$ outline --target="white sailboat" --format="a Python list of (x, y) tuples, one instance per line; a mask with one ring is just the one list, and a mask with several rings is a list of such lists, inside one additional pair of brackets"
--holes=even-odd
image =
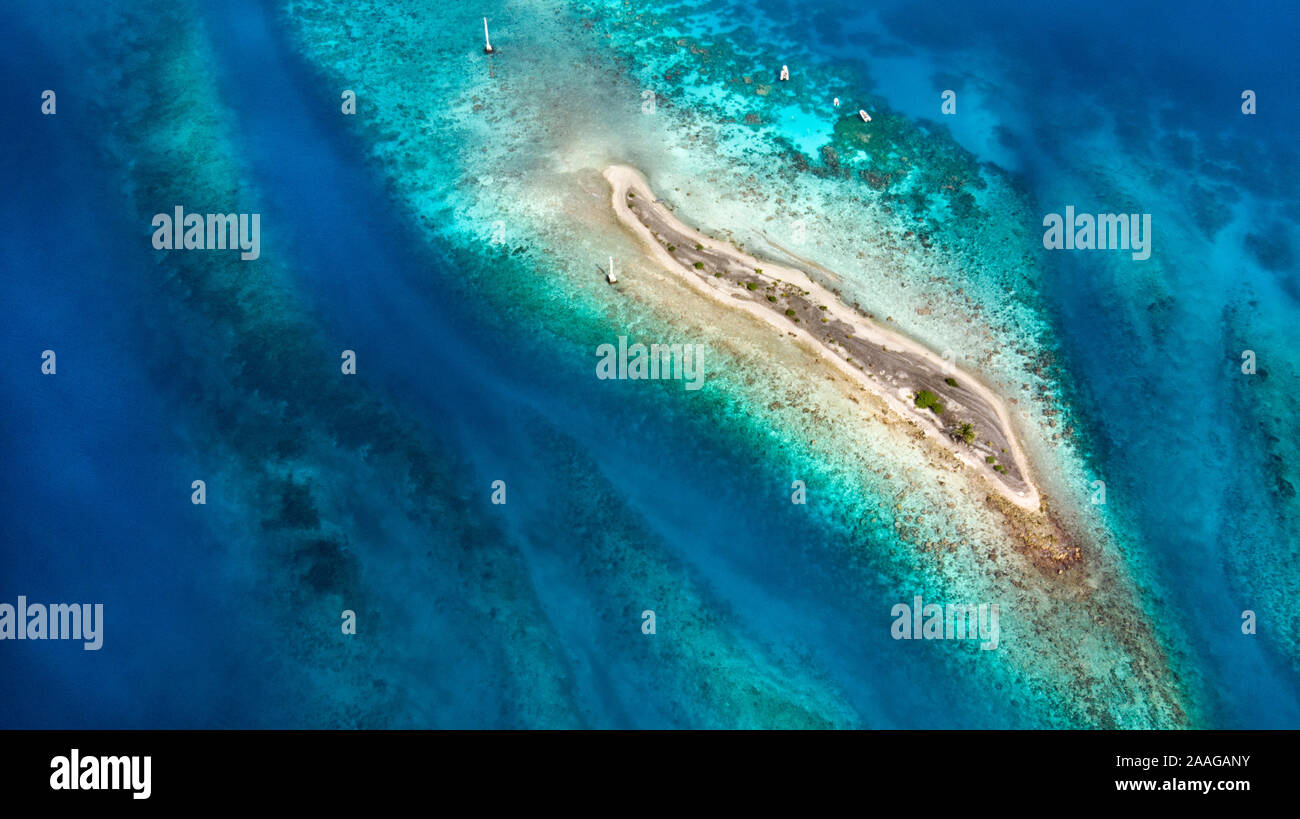
[(485, 46), (484, 53), (492, 54), (494, 50), (490, 42), (487, 20), (485, 16), (483, 19), (483, 23), (485, 39)]
[(612, 255), (609, 259), (609, 266), (607, 274), (607, 281), (611, 284), (617, 283), (618, 280), (615, 274)]

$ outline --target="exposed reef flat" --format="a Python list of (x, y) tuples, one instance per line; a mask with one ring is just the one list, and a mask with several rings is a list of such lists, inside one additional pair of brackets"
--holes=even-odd
[(708, 294), (741, 307), (786, 333), (815, 343), (837, 367), (883, 399), (894, 411), (911, 421), (987, 480), (999, 494), (1021, 508), (1037, 512), (1042, 504), (1001, 399), (975, 378), (915, 341), (881, 326), (845, 303), (802, 270), (754, 257), (683, 224), (655, 194), (635, 168), (614, 164), (603, 173), (612, 186), (612, 204), (621, 222), (645, 241), (657, 260), (666, 268), (681, 275)]

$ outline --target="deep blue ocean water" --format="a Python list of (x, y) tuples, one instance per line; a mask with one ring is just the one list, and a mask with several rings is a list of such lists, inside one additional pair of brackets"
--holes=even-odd
[[(834, 523), (784, 509), (763, 518), (738, 513), (755, 494), (784, 492), (787, 464), (689, 415), (682, 401), (594, 381), (575, 342), (541, 332), (527, 344), (503, 343), (511, 318), (490, 314), (454, 286), (465, 260), (428, 243), (395, 208), (359, 139), (333, 126), (334, 89), (322, 90), (272, 15), (250, 0), (195, 14), (211, 44), (212, 79), (231, 116), (239, 162), (260, 194), (264, 255), (291, 259), (291, 295), (315, 328), (322, 372), (334, 370), (341, 348), (361, 350), (357, 388), (408, 421), (424, 445), (459, 466), (434, 484), (468, 500), (428, 504), (447, 520), (434, 541), (405, 525), (399, 481), (367, 483), (323, 463), (311, 479), (352, 497), (351, 548), (370, 574), (361, 619), (384, 623), (365, 648), (398, 711), (373, 717), (380, 724), (450, 726), (586, 723), (603, 726), (691, 725), (714, 720), (707, 679), (694, 680), (678, 657), (660, 679), (639, 635), (612, 639), (605, 619), (656, 608), (667, 631), (677, 616), (711, 622), (692, 652), (716, 639), (759, 679), (778, 679), (857, 715), (843, 721), (889, 728), (1043, 725), (1031, 693), (976, 695), (926, 645), (900, 662), (886, 631), (860, 609), (864, 596), (816, 546), (847, 537)], [(1165, 290), (1105, 273), (1080, 255), (1047, 257), (1041, 293), (1111, 496), (1160, 595), (1152, 610), (1182, 646), (1174, 664), (1198, 680), (1212, 726), (1257, 727), (1300, 725), (1294, 646), (1267, 632), (1245, 640), (1237, 627), (1241, 610), (1266, 607), (1253, 593), (1295, 588), (1295, 521), (1278, 491), (1277, 453), (1295, 453), (1294, 442), (1271, 442), (1259, 424), (1284, 413), (1234, 379), (1240, 337), (1276, 379), (1298, 371), (1290, 320), (1297, 312), (1295, 99), (1294, 10), (1278, 2), (1225, 12), (1216, 4), (1104, 4), (1078, 9), (1023, 9), (1018, 3), (898, 5), (866, 18), (857, 4), (790, 4), (787, 13), (829, 41), (827, 60), (852, 58), (856, 31), (880, 26), (934, 62), (998, 67), (997, 137), (952, 130), (974, 152), (989, 144), (1042, 213), (1065, 206), (1153, 211)], [(76, 14), (50, 20), (35, 3), (1, 10), (4, 111), (4, 258), (0, 280), (0, 426), (0, 600), (103, 601), (108, 614), (105, 651), (85, 652), (73, 644), (0, 643), (0, 725), (30, 727), (280, 727), (305, 721), (292, 692), (315, 684), (317, 654), (298, 668), (276, 598), (302, 581), (292, 574), (267, 584), (262, 555), (231, 545), (229, 516), (255, 528), (260, 514), (215, 490), (207, 509), (189, 504), (189, 481), (215, 468), (190, 442), (216, 439), (211, 413), (163, 384), (192, 361), (179, 346), (191, 328), (168, 328), (169, 292), (150, 285), (157, 272), (146, 234), (95, 146), (102, 123), (78, 114), (81, 62), (116, 57), (77, 50), (57, 27), (78, 25)], [(427, 573), (406, 570), (412, 555), (455, 547), (494, 554), (529, 587), (515, 615), (551, 637), (516, 639), (563, 647), (552, 665), (540, 648), (523, 673), (465, 587), (479, 581), (452, 558)], [(1169, 177), (1205, 176), (1200, 190), (1226, 214), (1273, 238), (1265, 259), (1224, 231), (1163, 244), (1162, 225), (1195, 208)], [(900, 91), (930, 82), (877, 76), (866, 53), (860, 63), (898, 112), (937, 120), (937, 103)], [(616, 540), (640, 547), (605, 575), (590, 568)], [(520, 682), (531, 677), (564, 679), (572, 707)], [(632, 574), (662, 579), (657, 605), (629, 593)], [(372, 681), (352, 677), (342, 698), (363, 709), (373, 697)], [(1129, 127), (1097, 134), (1089, 111), (1104, 106)], [(511, 489), (504, 511), (487, 505), (485, 487), (500, 477)], [(38, 116), (39, 90), (59, 87), (58, 117)], [(1239, 92), (1256, 90), (1261, 113), (1242, 117)], [(57, 350), (59, 375), (41, 376), (39, 353)], [(1278, 579), (1242, 576), (1242, 565), (1276, 567)], [(322, 634), (336, 631), (336, 609), (321, 610)], [(366, 724), (322, 715), (316, 724)], [(818, 672), (793, 672), (802, 657)]]

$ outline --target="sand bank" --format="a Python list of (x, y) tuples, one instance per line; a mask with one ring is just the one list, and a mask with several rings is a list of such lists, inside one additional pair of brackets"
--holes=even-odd
[[(800, 269), (754, 257), (683, 224), (655, 195), (636, 168), (615, 164), (603, 172), (612, 187), (611, 203), (620, 222), (642, 240), (658, 263), (707, 296), (746, 311), (783, 333), (804, 340), (848, 377), (882, 399), (892, 410), (911, 422), (982, 477), (996, 492), (1024, 510), (1040, 511), (1041, 499), (1000, 397), (970, 373), (958, 370), (954, 364), (912, 339), (880, 325), (842, 301)], [(938, 398), (935, 409), (918, 407), (913, 398), (923, 389)], [(956, 434), (964, 423), (973, 426), (974, 437), (968, 444)]]

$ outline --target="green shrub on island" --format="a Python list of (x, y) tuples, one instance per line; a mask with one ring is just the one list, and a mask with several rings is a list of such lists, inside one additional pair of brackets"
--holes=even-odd
[(773, 303), (777, 301), (776, 297), (772, 295), (768, 295), (767, 298), (768, 301)]
[(755, 268), (755, 273), (761, 275), (762, 273), (762, 269), (760, 268)]
[(635, 197), (635, 193), (630, 191), (627, 194), (629, 198), (633, 198)]
[(933, 393), (927, 390), (921, 390), (914, 396), (914, 402), (917, 407), (923, 409), (933, 407), (938, 401), (938, 397)]
[(990, 455), (985, 458), (986, 463), (991, 464), (995, 463), (996, 459), (994, 456)]
[(973, 424), (966, 422), (959, 425), (956, 429), (955, 433), (958, 438), (969, 445), (975, 438), (975, 430)]
[(930, 406), (931, 411), (937, 415), (941, 415), (944, 410), (943, 404), (936, 402)]
[(958, 384), (954, 378), (949, 377), (944, 379), (947, 385), (955, 387)]
[(671, 244), (668, 245), (668, 250), (671, 252), (675, 252), (676, 248), (676, 246)]
[(795, 315), (795, 310), (793, 309), (788, 309), (785, 311), (785, 315), (789, 317), (794, 317)]
[(695, 246), (696, 251), (697, 250), (703, 250), (703, 245), (699, 243), (698, 242)]
[(747, 282), (746, 285), (747, 289), (751, 291), (755, 290), (758, 286), (753, 282)]
[(999, 464), (993, 467), (993, 468), (1000, 473), (1005, 473), (1005, 466)]
[(703, 267), (703, 263), (698, 261), (693, 264), (694, 268), (698, 269), (702, 269)]

